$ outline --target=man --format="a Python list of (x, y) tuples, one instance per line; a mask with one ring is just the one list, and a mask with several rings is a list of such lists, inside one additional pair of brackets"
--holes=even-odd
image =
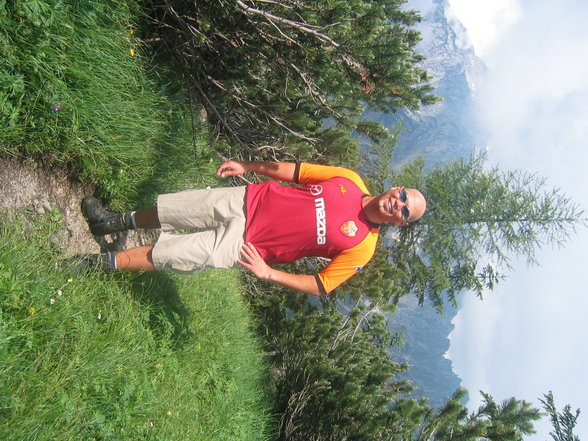
[[(242, 265), (260, 278), (312, 295), (327, 294), (362, 268), (371, 258), (375, 250), (379, 224), (388, 223), (399, 226), (405, 226), (421, 217), (426, 209), (426, 200), (418, 190), (395, 187), (380, 195), (371, 196), (358, 174), (348, 169), (302, 163), (252, 162), (225, 161), (216, 171), (219, 178), (254, 172), (274, 179), (249, 186), (187, 191), (159, 196), (155, 207), (134, 212), (118, 213), (106, 212), (95, 198), (84, 198), (82, 210), (94, 235), (103, 235), (135, 228), (163, 228), (162, 232), (155, 245), (134, 248), (116, 253), (106, 253), (94, 258), (101, 267), (108, 270), (150, 270), (168, 268), (182, 273), (210, 267), (227, 268)], [(272, 268), (270, 264), (288, 262), (311, 255), (331, 258), (330, 263), (316, 275), (292, 274)], [(169, 234), (167, 230), (201, 230), (191, 234)], [(283, 186), (275, 180), (304, 185), (300, 186)]]

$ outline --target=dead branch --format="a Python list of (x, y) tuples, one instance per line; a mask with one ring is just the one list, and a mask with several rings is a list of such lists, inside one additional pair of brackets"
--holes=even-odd
[(267, 20), (285, 24), (291, 27), (312, 35), (322, 42), (327, 43), (336, 48), (340, 48), (340, 44), (335, 41), (327, 35), (317, 31), (319, 27), (300, 22), (298, 22), (281, 17), (279, 17), (265, 11), (248, 6), (240, 0), (236, 0), (237, 5), (246, 13), (250, 15), (258, 15), (263, 16)]
[(327, 109), (336, 117), (340, 117), (341, 115), (333, 109), (331, 107), (325, 98), (324, 95), (320, 89), (312, 79), (312, 77), (304, 72), (303, 72), (295, 65), (292, 63), (289, 65), (298, 73), (300, 77), (307, 86), (307, 90), (310, 95), (315, 98)]

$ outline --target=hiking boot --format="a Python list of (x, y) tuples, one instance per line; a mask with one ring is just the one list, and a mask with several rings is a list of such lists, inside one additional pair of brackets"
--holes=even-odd
[(63, 260), (61, 265), (62, 269), (68, 270), (78, 274), (84, 273), (95, 270), (101, 270), (107, 272), (112, 272), (116, 271), (115, 257), (117, 253), (111, 252), (99, 254), (80, 254)]
[(101, 204), (99, 200), (94, 197), (85, 197), (82, 202), (81, 207), (82, 212), (88, 223), (92, 234), (99, 236), (134, 229), (132, 218), (132, 212), (110, 212)]

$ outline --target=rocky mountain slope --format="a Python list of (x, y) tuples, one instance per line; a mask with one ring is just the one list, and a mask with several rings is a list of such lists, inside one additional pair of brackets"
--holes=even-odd
[[(415, 111), (400, 111), (393, 115), (369, 114), (369, 119), (380, 121), (387, 127), (394, 127), (400, 123), (404, 126), (395, 154), (394, 163), (400, 164), (420, 155), (424, 156), (428, 167), (469, 155), (474, 148), (482, 148), (485, 144), (484, 135), (476, 125), (473, 113), (477, 92), (484, 79), (487, 68), (463, 39), (463, 29), (460, 23), (452, 17), (447, 0), (408, 0), (406, 7), (419, 10), (426, 20), (418, 26), (423, 39), (417, 50), (427, 57), (424, 66), (432, 77), (436, 95), (443, 99), (440, 103)], [(450, 345), (449, 336), (453, 328), (451, 321), (458, 311), (449, 305), (445, 307), (444, 315), (440, 316), (431, 305), (418, 306), (414, 297), (405, 297), (401, 302), (391, 324), (392, 332), (400, 328), (404, 334), (405, 344), (401, 349), (393, 352), (396, 357), (414, 366), (405, 374), (418, 389), (413, 395), (428, 397), (431, 405), (438, 407), (442, 405), (461, 383), (461, 379), (453, 372), (451, 361), (445, 357)]]
[(436, 87), (435, 94), (443, 99), (440, 103), (425, 107), (418, 111), (402, 110), (390, 115), (367, 113), (365, 118), (380, 122), (387, 127), (394, 127), (399, 123), (404, 127), (396, 151), (395, 164), (400, 164), (420, 155), (424, 156), (428, 167), (438, 163), (469, 155), (473, 148), (485, 146), (484, 135), (478, 127), (473, 116), (473, 107), (479, 87), (482, 83), (486, 72), (485, 65), (463, 41), (461, 26), (448, 12), (448, 0), (410, 0), (405, 7), (419, 10), (426, 19), (416, 27), (423, 36), (417, 50), (427, 58), (422, 65), (432, 77), (432, 84)]

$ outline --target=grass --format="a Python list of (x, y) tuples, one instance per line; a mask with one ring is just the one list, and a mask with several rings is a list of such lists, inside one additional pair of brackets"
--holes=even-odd
[(264, 367), (257, 342), (251, 331), (247, 310), (240, 298), (238, 277), (235, 273), (215, 271), (205, 272), (189, 278), (160, 273), (125, 276), (108, 276), (98, 273), (81, 276), (64, 272), (58, 265), (60, 257), (48, 240), (57, 224), (44, 216), (32, 228), (3, 223), (0, 233), (0, 440), (106, 440), (148, 439), (159, 440), (268, 440), (269, 413), (267, 396), (263, 386)]
[(183, 143), (192, 141), (188, 138), (177, 139), (177, 124), (181, 123), (182, 101), (159, 83), (159, 72), (149, 64), (148, 49), (138, 37), (135, 21), (141, 12), (134, 2), (100, 0), (76, 1), (54, 0), (16, 0), (12, 2), (0, 2), (0, 143), (0, 152), (15, 156), (33, 157), (42, 163), (68, 165), (79, 178), (95, 183), (102, 194), (116, 204), (134, 201), (141, 195), (141, 187), (156, 174), (159, 153), (167, 148), (170, 136)]
[[(265, 367), (258, 342), (251, 330), (249, 314), (241, 299), (237, 273), (208, 271), (189, 277), (163, 273), (135, 275), (71, 274), (59, 267), (60, 255), (49, 243), (59, 224), (59, 215), (37, 216), (32, 222), (12, 225), (0, 216), (0, 440), (270, 440), (271, 404), (264, 386)], [(106, 0), (16, 0), (0, 3), (0, 152), (45, 165), (67, 166), (74, 178), (95, 184), (98, 194), (114, 208), (150, 206), (158, 193), (218, 184), (214, 172), (218, 160), (203, 127), (196, 127), (196, 140), (180, 87), (166, 74), (166, 66), (153, 66), (136, 24), (140, 11), (138, 2)]]

